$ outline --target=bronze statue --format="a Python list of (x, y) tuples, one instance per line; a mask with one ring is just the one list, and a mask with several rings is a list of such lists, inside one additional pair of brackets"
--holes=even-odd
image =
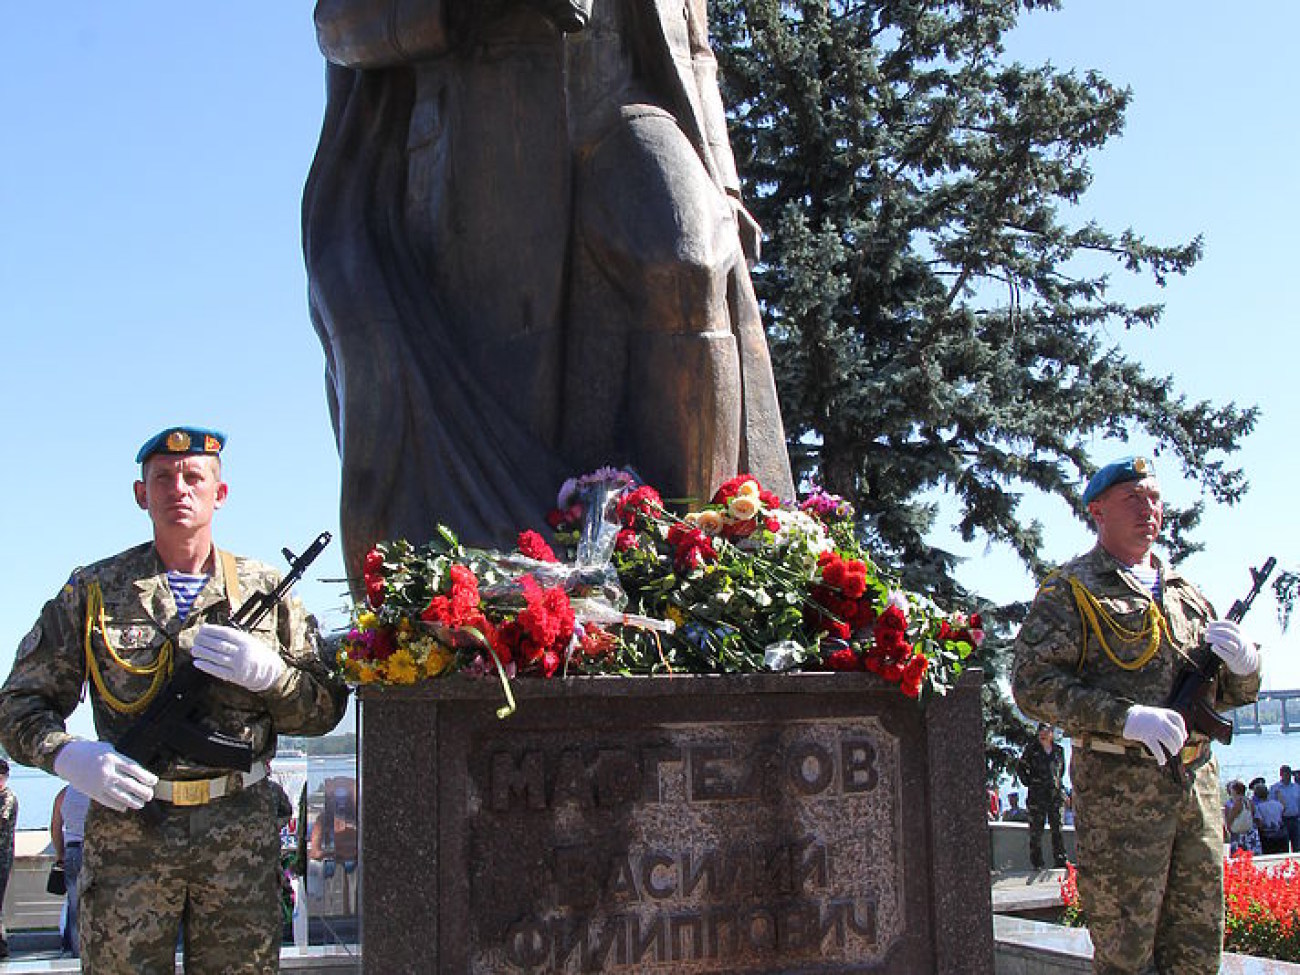
[(786, 497), (794, 493), (770, 363), (742, 244), (756, 257), (758, 229), (742, 206), (701, 0), (317, 0), (317, 38), (329, 62), (327, 115), (304, 199), (304, 238), (313, 319), (326, 353), (330, 404), (343, 466), (342, 519), (349, 568), (380, 537), (427, 538), (440, 520), (475, 544), (505, 544), (520, 527), (537, 527), (564, 477), (606, 464), (629, 465), (669, 498), (706, 499), (723, 479), (746, 470)]

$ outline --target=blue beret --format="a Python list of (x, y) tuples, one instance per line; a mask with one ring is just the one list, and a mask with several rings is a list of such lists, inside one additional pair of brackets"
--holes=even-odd
[(224, 446), (227, 437), (222, 432), (200, 427), (177, 426), (167, 428), (147, 440), (137, 453), (136, 462), (142, 464), (152, 455), (162, 453), (176, 455), (205, 454), (218, 455)]
[(1111, 487), (1117, 484), (1140, 480), (1154, 475), (1154, 467), (1147, 458), (1138, 456), (1124, 458), (1100, 468), (1089, 481), (1083, 493), (1084, 504), (1090, 503)]

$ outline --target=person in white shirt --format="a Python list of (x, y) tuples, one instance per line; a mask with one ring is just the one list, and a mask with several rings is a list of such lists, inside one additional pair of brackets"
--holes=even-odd
[(1261, 783), (1254, 787), (1254, 820), (1260, 836), (1261, 850), (1262, 854), (1286, 853), (1289, 845), (1282, 814), (1283, 808), (1281, 802), (1271, 796), (1269, 789)]
[(1269, 790), (1271, 796), (1282, 804), (1282, 818), (1287, 834), (1290, 852), (1300, 852), (1300, 782), (1295, 781), (1290, 765), (1282, 765), (1279, 770), (1280, 779)]

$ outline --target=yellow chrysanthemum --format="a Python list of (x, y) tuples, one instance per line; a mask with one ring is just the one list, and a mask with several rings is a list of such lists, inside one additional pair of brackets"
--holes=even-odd
[(673, 622), (678, 627), (685, 626), (686, 616), (678, 607), (672, 606), (667, 609), (665, 614), (666, 618)]
[(420, 668), (416, 661), (407, 648), (401, 648), (392, 654), (385, 662), (384, 667), (387, 679), (395, 684), (413, 684), (420, 676)]
[(352, 682), (359, 684), (368, 684), (376, 681), (377, 675), (374, 668), (367, 663), (349, 659), (345, 661), (344, 666), (345, 677)]
[(378, 624), (378, 619), (375, 613), (366, 610), (358, 615), (356, 623), (357, 627), (362, 630), (368, 630), (375, 629)]
[(441, 645), (433, 645), (424, 662), (424, 672), (427, 677), (436, 677), (447, 671), (453, 665), (455, 658), (454, 654)]

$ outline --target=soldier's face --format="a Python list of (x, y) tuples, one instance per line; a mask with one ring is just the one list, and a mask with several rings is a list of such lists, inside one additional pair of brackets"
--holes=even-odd
[(147, 461), (140, 481), (135, 482), (134, 489), (137, 504), (148, 513), (156, 531), (191, 531), (205, 528), (210, 525), (214, 511), (223, 504), (227, 494), (227, 486), (220, 478), (219, 462), (211, 455), (189, 455), (179, 456), (157, 455)]
[(1159, 486), (1155, 478), (1150, 477), (1137, 481), (1125, 482), (1110, 488), (1088, 506), (1097, 528), (1100, 542), (1107, 551), (1124, 561), (1134, 564), (1145, 559), (1159, 535), (1163, 521), (1163, 506)]

